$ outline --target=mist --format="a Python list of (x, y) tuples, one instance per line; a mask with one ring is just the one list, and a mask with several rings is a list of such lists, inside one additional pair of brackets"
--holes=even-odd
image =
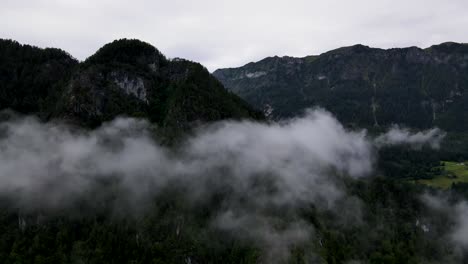
[(400, 128), (397, 124), (390, 129), (390, 130), (383, 134), (377, 137), (375, 140), (376, 145), (380, 147), (385, 146), (408, 145), (412, 146), (414, 148), (420, 149), (424, 145), (428, 145), (434, 149), (439, 149), (442, 141), (446, 135), (446, 133), (438, 128), (433, 128), (428, 130), (415, 132), (413, 134), (408, 128)]
[[(438, 192), (427, 193), (422, 196), (421, 199), (431, 210), (432, 215), (435, 221), (442, 221), (444, 230), (442, 238), (446, 245), (449, 245), (453, 250), (454, 255), (459, 258), (455, 263), (462, 263), (463, 256), (465, 256), (468, 249), (468, 205), (466, 199), (454, 196), (450, 193), (438, 191)], [(433, 226), (429, 225), (429, 228), (433, 228), (439, 223), (435, 222)]]
[[(43, 123), (33, 117), (14, 117), (9, 121), (0, 123), (0, 160), (3, 165), (0, 169), (1, 192), (18, 191), (21, 196), (26, 197), (33, 193), (39, 192), (62, 201), (82, 193), (96, 181), (117, 176), (128, 189), (137, 189), (148, 182), (161, 186), (171, 180), (182, 177), (186, 181), (203, 182), (206, 174), (223, 170), (223, 177), (232, 177), (238, 189), (246, 188), (245, 184), (249, 179), (263, 174), (276, 181), (283, 191), (276, 201), (281, 204), (320, 195), (322, 191), (308, 189), (323, 184), (331, 171), (356, 177), (361, 177), (371, 172), (373, 160), (371, 146), (364, 131), (355, 132), (347, 131), (327, 112), (316, 110), (308, 113), (305, 117), (292, 120), (284, 124), (263, 124), (251, 122), (222, 122), (198, 130), (193, 137), (181, 143), (179, 148), (169, 149), (157, 143), (151, 133), (152, 127), (147, 121), (128, 118), (118, 118), (92, 131), (83, 130), (57, 123)], [(328, 189), (326, 197), (334, 196)]]
[(0, 195), (10, 197), (21, 210), (66, 208), (86, 196), (97, 187), (110, 183), (118, 186), (120, 198), (115, 201), (130, 205), (127, 212), (132, 212), (145, 200), (149, 200), (167, 187), (175, 185), (183, 187), (191, 204), (203, 203), (215, 193), (223, 193), (223, 198), (213, 215), (209, 227), (225, 231), (253, 242), (264, 251), (264, 260), (268, 263), (278, 263), (287, 259), (291, 248), (299, 244), (305, 243), (314, 237), (314, 227), (303, 219), (299, 212), (302, 207), (313, 206), (319, 210), (328, 210), (340, 216), (342, 221), (360, 222), (360, 202), (346, 193), (342, 179), (347, 177), (358, 178), (372, 175), (378, 148), (386, 145), (401, 144), (438, 146), (444, 134), (438, 129), (412, 134), (405, 130), (400, 131), (394, 128), (385, 134), (372, 139), (365, 130), (353, 131), (345, 129), (331, 114), (323, 110), (309, 110), (305, 116), (280, 123), (267, 124), (248, 121), (225, 121), (197, 129), (193, 135), (171, 148), (159, 144), (153, 134), (154, 126), (144, 120), (120, 117), (92, 131), (77, 128), (54, 122), (44, 123), (33, 117), (23, 117), (5, 113), (9, 118), (0, 125)]

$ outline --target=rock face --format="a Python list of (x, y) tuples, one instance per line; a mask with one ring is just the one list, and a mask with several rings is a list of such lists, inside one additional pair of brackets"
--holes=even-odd
[(47, 118), (65, 118), (71, 122), (90, 127), (96, 126), (119, 115), (145, 117), (161, 126), (181, 130), (189, 128), (194, 124), (225, 119), (262, 118), (261, 113), (254, 110), (238, 97), (226, 91), (220, 82), (216, 79), (200, 64), (181, 59), (169, 60), (154, 47), (146, 43), (136, 40), (120, 39), (106, 45), (81, 64), (65, 52), (53, 49), (43, 49), (22, 45), (13, 41), (0, 40), (0, 109), (10, 108), (26, 114), (35, 113)]
[(113, 118), (118, 115), (143, 116), (163, 126), (184, 129), (195, 123), (212, 121), (231, 118), (257, 118), (261, 116), (235, 95), (229, 93), (223, 87), (204, 67), (199, 64), (181, 59), (168, 60), (154, 47), (141, 41), (122, 39), (106, 45), (85, 61), (67, 84), (63, 99), (64, 104), (59, 109), (58, 113), (72, 119), (76, 119), (92, 126)]
[(350, 125), (371, 127), (388, 125), (398, 123), (413, 127), (423, 128), (437, 125), (449, 130), (468, 131), (468, 45), (455, 43), (444, 43), (427, 49), (411, 48), (382, 50), (360, 45), (342, 48), (325, 53), (319, 56), (310, 56), (302, 58), (282, 57), (270, 57), (255, 63), (250, 63), (240, 68), (222, 69), (215, 71), (214, 75), (224, 84), (226, 88), (240, 96), (258, 109), (270, 114), (271, 118), (276, 119), (297, 116), (307, 108), (318, 106), (323, 107), (331, 111), (342, 121)]
[(137, 98), (143, 102), (148, 103), (147, 95), (146, 90), (147, 88), (145, 87), (144, 80), (140, 77), (134, 77), (125, 73), (117, 72), (113, 72), (112, 71), (111, 76), (113, 78), (113, 82), (119, 87), (128, 95), (132, 95)]

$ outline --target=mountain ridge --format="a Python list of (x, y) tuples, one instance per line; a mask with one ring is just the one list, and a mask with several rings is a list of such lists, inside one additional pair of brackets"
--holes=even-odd
[(263, 119), (262, 115), (254, 110), (235, 95), (225, 90), (220, 82), (213, 77), (201, 64), (181, 59), (169, 60), (151, 44), (134, 39), (119, 39), (105, 45), (84, 61), (80, 62), (64, 51), (51, 48), (44, 49), (28, 45), (24, 45), (12, 40), (0, 40), (0, 79), (0, 110), (9, 108), (24, 114), (35, 114), (46, 120), (58, 118), (87, 127), (95, 127), (120, 115), (146, 118), (162, 127), (175, 131), (184, 131), (200, 123), (229, 119), (240, 119), (244, 118)]
[(465, 52), (468, 52), (468, 47), (468, 43), (460, 42), (447, 41), (439, 44), (435, 44), (425, 48), (420, 47), (416, 46), (409, 46), (400, 48), (398, 47), (386, 48), (382, 48), (374, 47), (363, 44), (354, 44), (349, 46), (345, 46), (329, 50), (321, 53), (308, 55), (303, 56), (277, 55), (268, 56), (264, 58), (257, 61), (251, 61), (244, 64), (240, 66), (230, 67), (226, 67), (215, 69), (213, 72), (220, 70), (235, 69), (258, 63), (264, 60), (275, 58), (281, 58), (304, 59), (308, 59), (322, 55), (331, 52), (349, 48), (358, 47), (362, 47), (371, 49), (376, 50), (384, 51), (395, 50), (410, 49), (415, 48), (421, 50), (429, 50), (433, 48), (444, 47), (454, 45), (467, 49)]
[(317, 106), (323, 107), (335, 114), (342, 122), (355, 126), (371, 127), (398, 123), (412, 127), (423, 128), (438, 126), (448, 130), (467, 131), (468, 127), (462, 124), (468, 110), (463, 106), (468, 98), (465, 92), (468, 87), (468, 44), (447, 42), (424, 49), (415, 47), (386, 49), (372, 48), (360, 44), (333, 50), (317, 55), (303, 57), (273, 56), (236, 68), (219, 69), (212, 73), (229, 89), (257, 108), (274, 119), (290, 118), (299, 115), (307, 108)]

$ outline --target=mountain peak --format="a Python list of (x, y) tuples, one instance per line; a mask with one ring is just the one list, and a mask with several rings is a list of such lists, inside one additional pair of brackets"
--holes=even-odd
[(446, 53), (468, 53), (468, 44), (466, 43), (449, 42), (445, 42), (438, 45), (433, 45), (426, 50), (439, 52)]
[(355, 45), (339, 48), (328, 52), (325, 54), (342, 54), (347, 55), (356, 54), (360, 54), (369, 52), (373, 50), (378, 50), (378, 49), (367, 46), (361, 44), (357, 44)]
[(84, 62), (88, 64), (112, 63), (135, 64), (140, 64), (149, 65), (154, 63), (158, 64), (166, 62), (167, 60), (163, 54), (153, 46), (151, 44), (135, 39), (119, 39), (105, 45), (101, 48)]
[(51, 118), (61, 118), (76, 124), (92, 128), (121, 115), (146, 118), (164, 128), (174, 132), (183, 131), (201, 123), (227, 119), (255, 118), (262, 119), (262, 115), (255, 111), (237, 96), (228, 92), (201, 64), (181, 59), (169, 60), (152, 45), (136, 39), (119, 39), (105, 45), (81, 64), (66, 53), (57, 49), (42, 49), (8, 40), (0, 40), (0, 110), (8, 108), (26, 114), (36, 114), (47, 120)]

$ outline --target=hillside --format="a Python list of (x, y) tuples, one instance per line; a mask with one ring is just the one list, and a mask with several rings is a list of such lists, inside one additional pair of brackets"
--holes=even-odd
[(273, 119), (279, 119), (296, 116), (309, 107), (320, 106), (330, 110), (342, 121), (352, 126), (383, 127), (396, 123), (418, 128), (437, 126), (450, 131), (468, 131), (468, 44), (444, 43), (425, 49), (415, 47), (385, 50), (359, 45), (337, 49), (320, 55), (301, 58), (285, 57), (271, 57), (237, 68), (216, 70), (214, 74), (229, 90), (237, 94)]
[(78, 66), (78, 61), (62, 50), (49, 48), (43, 49), (27, 45), (22, 45), (15, 41), (0, 39), (0, 109), (11, 108), (22, 113), (46, 113), (47, 104), (53, 104), (47, 101), (58, 95), (62, 82), (68, 78), (73, 71)]
[(169, 60), (150, 44), (136, 40), (120, 39), (106, 45), (81, 64), (65, 52), (57, 49), (42, 49), (7, 40), (0, 40), (0, 109), (10, 108), (25, 114), (36, 114), (46, 119), (55, 118), (64, 118), (72, 122), (89, 127), (95, 127), (120, 115), (146, 118), (162, 127), (178, 130), (185, 130), (199, 123), (227, 119), (262, 118), (261, 113), (253, 110), (242, 100), (235, 95), (225, 90), (220, 82), (210, 75), (208, 71), (200, 64), (181, 59)]

